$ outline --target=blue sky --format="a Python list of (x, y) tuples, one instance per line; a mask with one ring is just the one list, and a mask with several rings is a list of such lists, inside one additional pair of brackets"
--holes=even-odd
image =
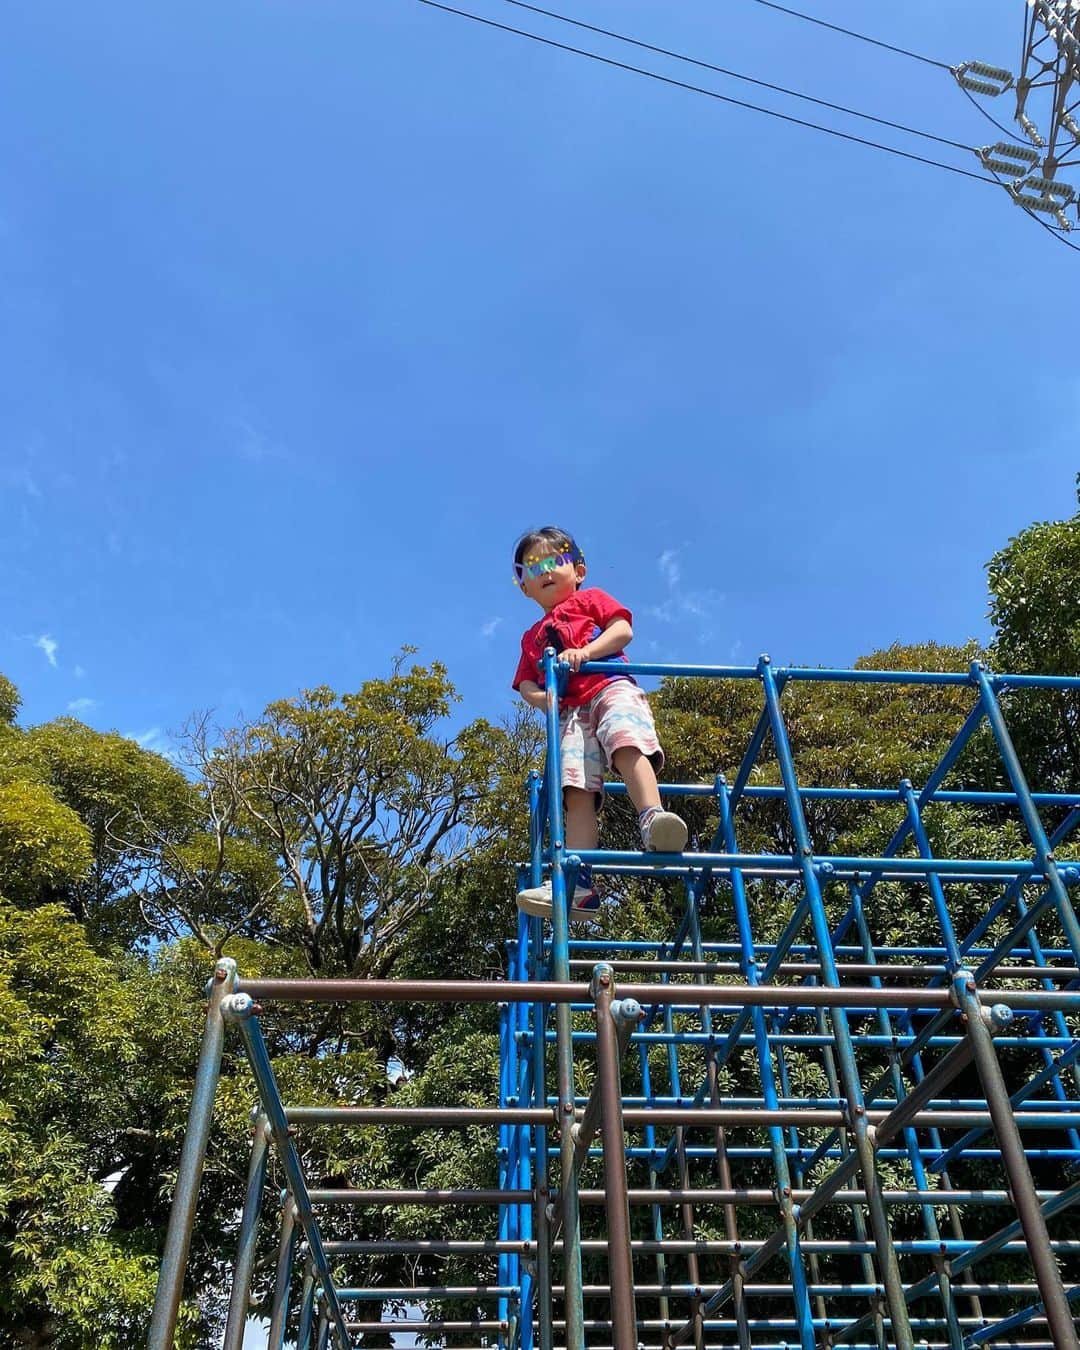
[[(470, 716), (506, 712), (519, 632), (535, 617), (510, 583), (509, 547), (523, 527), (555, 519), (580, 535), (594, 580), (633, 607), (641, 658), (751, 662), (763, 649), (779, 660), (842, 665), (888, 642), (986, 635), (984, 561), (1027, 522), (1072, 513), (1079, 397), (1073, 320), (1079, 262), (993, 188), (839, 142), (465, 22), (408, 0), (190, 0), (182, 5), (37, 3), (8, 8), (0, 60), (0, 369), (0, 668), (21, 687), (28, 722), (71, 710), (160, 747), (193, 709), (215, 708), (222, 721), (321, 681), (345, 690), (384, 670), (403, 642), (448, 662)], [(997, 138), (943, 72), (818, 30), (746, 0), (566, 0), (573, 15), (975, 145)], [(1024, 6), (1017, 0), (922, 1), (875, 10), (850, 0), (805, 0), (808, 11), (950, 62), (975, 57), (1016, 68)], [(644, 58), (491, 0), (464, 7), (635, 62)], [(963, 153), (871, 130), (874, 137), (978, 169)], [(693, 71), (690, 78), (742, 98), (745, 88)], [(756, 101), (807, 115), (772, 93), (748, 94)], [(650, 56), (652, 68), (684, 78), (686, 69)]]

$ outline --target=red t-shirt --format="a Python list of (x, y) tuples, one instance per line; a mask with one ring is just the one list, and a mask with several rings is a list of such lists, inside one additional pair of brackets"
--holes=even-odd
[[(552, 646), (559, 652), (584, 646), (597, 637), (615, 620), (623, 619), (632, 624), (632, 612), (599, 588), (579, 589), (557, 605), (526, 631), (521, 640), (521, 655), (513, 682), (516, 691), (524, 681), (531, 681), (543, 688), (544, 678), (542, 660), (545, 647)], [(586, 705), (612, 678), (631, 679), (629, 675), (613, 677), (599, 674), (570, 674), (565, 693), (560, 698), (560, 707), (576, 707)], [(627, 661), (626, 655), (620, 654), (602, 659)]]

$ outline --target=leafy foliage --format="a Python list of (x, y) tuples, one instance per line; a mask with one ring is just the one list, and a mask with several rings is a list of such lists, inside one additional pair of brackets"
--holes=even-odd
[[(405, 651), (386, 675), (343, 694), (324, 687), (273, 702), (251, 722), (218, 730), (195, 718), (186, 735), (186, 771), (120, 737), (65, 718), (25, 730), (17, 724), (18, 691), (0, 676), (0, 999), (0, 1342), (54, 1350), (122, 1349), (143, 1343), (198, 1050), (204, 984), (215, 956), (230, 953), (248, 976), (497, 977), (513, 925), (514, 867), (526, 854), (523, 778), (540, 757), (540, 727), (524, 710), (503, 724), (455, 719), (456, 691), (443, 664), (409, 664)], [(493, 1007), (319, 1006), (272, 1008), (262, 1020), (276, 1071), (290, 1102), (490, 1103), (498, 1093), (498, 1031)], [(791, 682), (782, 697), (801, 782), (887, 788), (928, 775), (973, 704), (972, 688)], [(1015, 671), (1080, 669), (1080, 516), (1023, 530), (990, 561), (995, 667)], [(241, 1194), (253, 1083), (231, 1042), (223, 1065), (182, 1319), (184, 1350), (205, 1350), (219, 1338)], [(329, 1186), (492, 1185), (496, 1165), (493, 1132), (317, 1127), (296, 1136), (311, 1178)], [(711, 783), (718, 772), (733, 780), (761, 709), (756, 683), (670, 680), (653, 697), (671, 781)], [(1076, 700), (1025, 693), (1007, 707), (1012, 732), (1038, 786), (1080, 785)], [(1025, 845), (1012, 814), (974, 807), (926, 812), (931, 847), (954, 856), (1015, 856)], [(818, 851), (878, 853), (900, 820), (900, 806), (810, 801), (806, 809)], [(881, 882), (864, 915), (876, 941), (915, 944), (938, 939), (930, 895)], [(603, 931), (616, 936), (668, 939), (682, 896), (632, 881), (603, 910)], [(867, 654), (860, 668), (960, 671), (985, 654), (974, 644), (924, 643)], [(453, 1283), (466, 1271), (429, 1257), (373, 1256), (349, 1267), (352, 1281)], [(333, 1236), (432, 1237), (430, 1210), (331, 1214)], [(739, 845), (746, 851), (792, 849), (786, 812), (775, 796), (753, 799), (739, 814)], [(798, 901), (790, 882), (753, 888), (754, 928), (763, 939), (780, 932)], [(790, 1054), (784, 1065), (790, 1092), (826, 1095), (834, 1090), (828, 1058)], [(655, 1046), (648, 1056), (655, 1087), (675, 1072), (697, 1087), (700, 1052)], [(752, 1052), (740, 1052), (718, 1071), (721, 1093), (756, 1092), (761, 1071)], [(987, 783), (996, 771), (994, 750), (982, 737), (958, 763), (951, 781)], [(609, 799), (604, 839), (636, 848), (636, 824), (626, 799)], [(439, 1236), (488, 1236), (488, 1212), (441, 1213)], [(706, 908), (706, 937), (731, 937), (730, 894), (720, 885)], [(986, 892), (952, 884), (949, 903), (961, 926), (983, 913)], [(693, 834), (705, 845), (718, 825), (708, 793), (686, 808)], [(775, 788), (780, 771), (767, 739), (749, 783)], [(384, 1066), (395, 1053), (409, 1062), (411, 1081), (391, 1087)], [(257, 1268), (254, 1297), (269, 1296), (270, 1263)], [(838, 916), (848, 897), (835, 886), (826, 901)], [(627, 1091), (640, 1087), (639, 1069), (627, 1068)], [(262, 1250), (274, 1246), (268, 1213)]]

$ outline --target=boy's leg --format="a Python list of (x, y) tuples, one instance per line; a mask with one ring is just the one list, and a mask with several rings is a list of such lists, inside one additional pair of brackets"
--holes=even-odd
[(567, 786), (564, 790), (564, 806), (566, 845), (568, 851), (575, 852), (581, 849), (595, 849), (598, 844), (599, 832), (596, 793), (582, 788)]
[[(567, 851), (596, 848), (598, 840), (598, 813), (603, 783), (603, 755), (589, 724), (587, 708), (572, 708), (561, 715), (561, 741), (565, 843)], [(589, 867), (579, 869), (574, 893), (570, 900), (570, 918), (591, 919), (599, 908), (599, 897), (593, 886)], [(552, 910), (552, 887), (549, 879), (539, 886), (526, 888), (517, 894), (518, 907), (531, 914), (549, 918)]]
[(650, 807), (659, 809), (661, 805), (657, 778), (651, 762), (637, 747), (625, 746), (614, 751), (612, 758), (613, 766), (625, 783), (630, 797), (639, 815)]
[(638, 820), (645, 849), (660, 852), (682, 852), (689, 835), (685, 823), (677, 814), (664, 810), (661, 804), (656, 775), (649, 758), (636, 747), (625, 746), (614, 751), (612, 757), (613, 765), (626, 784), (629, 795), (638, 813)]
[(655, 773), (663, 764), (663, 753), (657, 738), (650, 706), (641, 688), (627, 681), (615, 680), (594, 699), (598, 738), (610, 762), (623, 778), (636, 809), (645, 849), (662, 852), (682, 852), (688, 837), (686, 825), (679, 816), (663, 809)]

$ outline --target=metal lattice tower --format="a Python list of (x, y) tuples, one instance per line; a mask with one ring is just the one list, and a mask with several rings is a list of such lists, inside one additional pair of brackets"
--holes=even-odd
[(1008, 182), (1007, 187), (1016, 204), (1048, 218), (1046, 222), (1066, 232), (1076, 227), (1080, 203), (1075, 177), (1080, 161), (1080, 0), (1027, 0), (1020, 74), (1016, 78), (1007, 70), (972, 61), (952, 69), (960, 85), (974, 94), (997, 98), (1015, 87), (1015, 119), (1027, 139), (1026, 145), (1000, 141), (979, 151), (983, 165)]
[[(568, 855), (562, 836), (556, 654), (547, 653), (547, 775), (528, 779), (531, 854), (521, 878), (553, 878), (553, 925), (520, 914), (503, 982), (242, 980), (229, 960), (217, 967), (149, 1343), (151, 1350), (171, 1348), (224, 1034), (231, 1024), (242, 1036), (259, 1098), (224, 1350), (240, 1347), (271, 1145), (286, 1175), (269, 1346), (281, 1350), (289, 1326), (299, 1349), (354, 1346), (365, 1332), (405, 1330), (407, 1323), (364, 1320), (364, 1307), (393, 1298), (421, 1308), (465, 1305), (468, 1315), (425, 1320), (426, 1329), (457, 1344), (520, 1350), (705, 1347), (975, 1350), (979, 1346), (1077, 1350), (1080, 1248), (1066, 1212), (1080, 1200), (1080, 925), (1073, 907), (1080, 865), (1057, 858), (1080, 823), (1080, 793), (1031, 792), (999, 703), (1033, 689), (1080, 690), (1080, 678), (994, 675), (978, 663), (962, 674), (791, 669), (622, 665), (619, 672), (757, 682), (762, 700), (756, 725), (733, 779), (663, 786), (666, 799), (708, 798), (719, 818), (714, 838), (681, 855), (599, 850)], [(489, 1107), (288, 1106), (281, 1098), (258, 1021), (263, 1004), (301, 1000), (486, 1002), (500, 1005), (500, 1098)], [(971, 708), (926, 781), (862, 787), (802, 784), (784, 718), (783, 692), (802, 681), (968, 688)], [(489, 1190), (329, 1191), (304, 1178), (293, 1133), (319, 1123), (491, 1128), (499, 1185)], [(613, 940), (600, 930), (568, 930), (566, 898), (582, 862), (601, 872), (680, 889), (685, 901), (676, 930), (666, 941)], [(1027, 834), (1025, 857), (935, 856), (926, 814), (991, 810), (1012, 813)], [(816, 851), (807, 818), (811, 806), (832, 801), (894, 811), (895, 831), (879, 856), (835, 856)], [(368, 1253), (455, 1255), (475, 1261), (475, 1283), (391, 1289), (350, 1284), (349, 1261)], [(989, 732), (1006, 786), (947, 788), (948, 776), (979, 729)], [(393, 1242), (362, 1237), (365, 1208), (409, 1205), (432, 1216), (422, 1235)], [(748, 813), (779, 807), (794, 846), (785, 853), (740, 850)], [(440, 1214), (461, 1205), (491, 1209), (491, 1238), (465, 1241), (440, 1237)], [(889, 943), (897, 900), (924, 909), (935, 940), (907, 947)], [(328, 1209), (349, 1206), (359, 1238), (328, 1242), (322, 1232)], [(765, 743), (772, 745), (780, 783), (751, 781)], [(295, 1263), (304, 1271), (294, 1318), (289, 1314)], [(780, 922), (762, 906), (786, 897)]]
[[(1080, 103), (1080, 3), (1076, 0), (1028, 0), (1021, 71), (1016, 83), (1016, 118), (1034, 144), (1045, 152), (1042, 162), (1043, 177), (1053, 180), (1061, 166), (1077, 164), (1080, 136), (1077, 114)], [(1033, 107), (1037, 100), (1042, 108)]]

